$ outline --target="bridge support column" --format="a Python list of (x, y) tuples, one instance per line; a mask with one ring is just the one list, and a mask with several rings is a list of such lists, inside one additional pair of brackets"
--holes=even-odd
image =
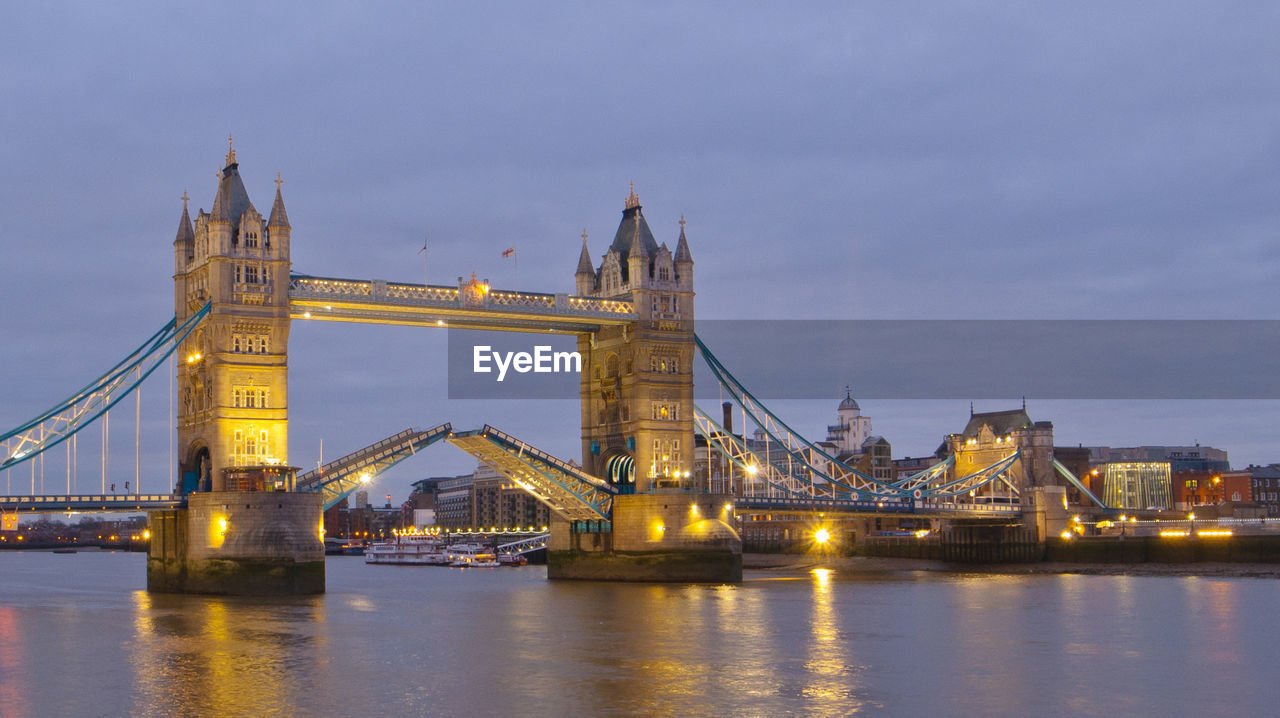
[(1058, 536), (1071, 527), (1067, 509), (1066, 488), (1062, 486), (1029, 486), (1023, 488), (1021, 494), (1024, 520), (1027, 526), (1035, 526), (1037, 542), (1043, 543)]
[(322, 531), (322, 497), (319, 493), (269, 492), (212, 492), (191, 494), (187, 508), (150, 513), (151, 544), (147, 572), (147, 589), (152, 592), (245, 595), (290, 595), (323, 593), (325, 588)]
[(614, 496), (612, 507), (612, 531), (605, 533), (584, 531), (585, 527), (554, 517), (548, 547), (548, 578), (627, 581), (708, 582), (740, 582), (742, 577), (741, 538), (730, 525), (732, 496), (703, 494), (658, 493)]

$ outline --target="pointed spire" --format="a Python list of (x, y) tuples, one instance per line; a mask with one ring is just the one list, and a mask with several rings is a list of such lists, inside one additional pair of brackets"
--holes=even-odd
[(640, 207), (638, 196), (634, 193), (634, 182), (631, 182), (629, 195), (625, 202), (624, 209), (631, 209)]
[(676, 251), (674, 258), (677, 263), (682, 262), (692, 263), (693, 262), (685, 234), (685, 226), (686, 222), (682, 213), (679, 223), (681, 228)]
[(290, 228), (289, 222), (282, 197), (281, 186), (283, 182), (278, 171), (275, 181), (276, 185), (276, 192), (267, 227)]
[(229, 202), (226, 197), (225, 182), (225, 177), (221, 177), (218, 189), (210, 213), (210, 221), (217, 222), (230, 222)]
[(633, 216), (633, 231), (628, 258), (647, 258), (648, 256), (641, 230), (641, 214), (637, 211)]
[(585, 227), (582, 234), (582, 246), (576, 272), (577, 275), (593, 275), (594, 277), (595, 272), (588, 249), (587, 242), (587, 232)]
[(229, 166), (236, 163), (236, 156), (235, 151), (233, 148), (233, 142), (232, 135), (228, 134), (228, 153), (225, 159), (225, 166)]
[(175, 240), (175, 242), (183, 242), (194, 241), (194, 232), (192, 222), (189, 215), (188, 203), (190, 198), (185, 189), (182, 197), (183, 205), (183, 210), (179, 226)]

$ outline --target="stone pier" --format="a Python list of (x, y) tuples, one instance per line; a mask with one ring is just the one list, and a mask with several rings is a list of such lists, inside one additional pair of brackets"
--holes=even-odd
[(317, 493), (224, 491), (191, 494), (186, 509), (158, 511), (150, 513), (151, 540), (147, 568), (147, 588), (152, 592), (245, 595), (283, 595), (324, 593), (325, 587), (322, 530), (322, 496)]
[(741, 538), (728, 522), (732, 520), (732, 496), (680, 493), (656, 493), (614, 496), (610, 531), (603, 531), (593, 522), (571, 522), (553, 517), (548, 548), (548, 578), (622, 581), (707, 582), (740, 582), (742, 578)]

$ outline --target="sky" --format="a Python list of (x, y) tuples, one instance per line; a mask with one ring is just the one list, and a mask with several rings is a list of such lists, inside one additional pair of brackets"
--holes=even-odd
[[(643, 3), (447, 3), (308, 4), (231, 2), (186, 8), (164, 3), (14, 5), (0, 28), (0, 245), (6, 265), (0, 285), (1, 427), (17, 426), (102, 372), (172, 316), (172, 247), (184, 189), (196, 208), (210, 208), (230, 133), (250, 197), (267, 212), (279, 171), (291, 223), (293, 271), (317, 275), (447, 284), (473, 271), (501, 287), (568, 293), (584, 228), (597, 261), (613, 235), (632, 182), (658, 240), (674, 247), (682, 214), (696, 267), (696, 316), (707, 319), (1280, 319), (1273, 286), (1280, 271), (1280, 10), (1272, 3)], [(444, 331), (294, 322), (290, 344), (290, 461), (303, 467), (340, 455), (410, 426), (492, 424), (566, 458), (580, 451), (577, 402), (447, 400)], [(1230, 451), (1233, 466), (1280, 461), (1280, 401), (1041, 401), (1031, 396), (1031, 418), (1054, 421), (1059, 445), (1209, 444)], [(967, 421), (967, 400), (862, 400), (862, 408), (900, 456), (926, 454)], [(155, 378), (144, 387), (142, 469), (135, 469), (132, 421), (112, 412), (110, 479), (138, 472), (148, 489), (168, 484), (167, 387)], [(385, 474), (373, 491), (403, 498), (413, 478), (469, 471), (472, 459), (441, 445)], [(829, 401), (780, 399), (773, 408), (813, 439), (823, 438), (844, 388), (836, 381)], [(97, 484), (96, 459), (80, 456), (78, 486)], [(1014, 396), (978, 401), (978, 411), (1012, 408)], [(918, 344), (885, 351), (931, 351), (924, 336)]]

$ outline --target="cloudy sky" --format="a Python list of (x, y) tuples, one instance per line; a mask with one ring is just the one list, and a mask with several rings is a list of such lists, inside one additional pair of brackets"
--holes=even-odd
[[(570, 291), (583, 227), (597, 256), (613, 235), (631, 181), (659, 240), (673, 245), (683, 213), (696, 266), (700, 319), (1280, 319), (1274, 292), (1280, 268), (1280, 13), (1272, 3), (716, 3), (352, 4), (244, 4), (12, 5), (0, 27), (0, 228), (3, 255), (0, 426), (16, 426), (103, 371), (172, 315), (172, 242), (185, 189), (207, 210), (231, 132), (249, 194), (265, 212), (279, 171), (292, 224), (295, 272), (448, 284), (472, 271), (505, 287), (517, 281), (503, 248), (517, 246), (520, 289)], [(313, 466), (323, 437), (330, 458), (409, 426), (494, 424), (567, 457), (579, 451), (575, 402), (447, 401), (444, 332), (297, 322), (291, 339), (291, 462)], [(1235, 465), (1280, 460), (1280, 404), (1273, 401), (1040, 401), (1029, 398), (1032, 418), (1053, 420), (1059, 444), (1208, 444), (1228, 449)], [(863, 401), (898, 456), (926, 454), (967, 419), (967, 400)], [(144, 474), (168, 477), (164, 383), (145, 388)], [(380, 488), (402, 497), (411, 478), (466, 470), (471, 462), (454, 448), (439, 447), (388, 475)], [(843, 387), (835, 385), (831, 401), (779, 401), (778, 410), (820, 439)], [(113, 471), (132, 473), (132, 430), (113, 434)], [(1011, 400), (980, 400), (978, 410), (1008, 408)]]

